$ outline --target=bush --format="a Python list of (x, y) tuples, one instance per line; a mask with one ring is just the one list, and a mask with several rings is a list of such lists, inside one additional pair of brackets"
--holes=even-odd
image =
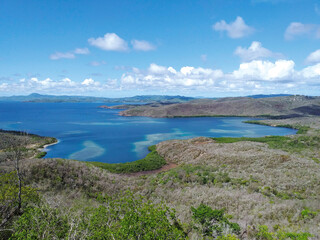
[(128, 192), (123, 195), (113, 199), (109, 197), (99, 196), (99, 201), (103, 204), (99, 207), (90, 207), (82, 209), (82, 213), (78, 214), (76, 210), (71, 210), (70, 214), (65, 216), (60, 212), (45, 205), (38, 207), (29, 208), (14, 225), (14, 233), (11, 239), (94, 239), (173, 239), (185, 239), (186, 235), (182, 230), (173, 210), (162, 204), (155, 205), (150, 202), (146, 201), (141, 197), (135, 197), (132, 193)]
[(263, 225), (261, 225), (258, 227), (258, 231), (255, 235), (256, 239), (261, 240), (290, 240), (288, 239), (295, 240), (307, 240), (313, 236), (309, 233), (305, 232), (300, 233), (292, 232), (287, 232), (280, 228), (275, 232), (270, 232), (267, 226)]
[(240, 233), (240, 226), (236, 223), (230, 222), (228, 218), (228, 217), (225, 216), (225, 209), (214, 209), (214, 210), (210, 207), (203, 204), (200, 204), (198, 208), (191, 207), (191, 210), (193, 214), (193, 218), (196, 222), (196, 223), (200, 224), (200, 227), (196, 226), (195, 225), (195, 229), (200, 230), (203, 236), (213, 236), (211, 237), (222, 236), (223, 231), (231, 230), (233, 233), (238, 234)]

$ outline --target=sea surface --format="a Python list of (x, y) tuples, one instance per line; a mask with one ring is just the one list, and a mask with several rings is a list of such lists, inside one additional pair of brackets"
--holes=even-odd
[(172, 118), (168, 119), (160, 118), (134, 117), (123, 117), (118, 115), (120, 110), (101, 109), (97, 107), (102, 103), (34, 103), (12, 102), (0, 102), (0, 128), (7, 130), (16, 130), (25, 131), (39, 135), (55, 137), (59, 140), (58, 144), (47, 147), (47, 153), (46, 158), (51, 158), (55, 157), (81, 160), (86, 161), (97, 161), (111, 163), (115, 163), (128, 162), (140, 159), (146, 156), (148, 152), (147, 147), (165, 140), (174, 139), (185, 139), (199, 136), (214, 137), (256, 137), (270, 135), (285, 135), (294, 134), (296, 130), (285, 128), (278, 128), (266, 126), (242, 123), (246, 120), (250, 120), (250, 118), (223, 117), (215, 118), (206, 117), (194, 118)]

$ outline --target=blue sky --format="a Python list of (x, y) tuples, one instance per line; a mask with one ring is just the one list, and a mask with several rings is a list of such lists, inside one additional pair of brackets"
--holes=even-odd
[(0, 95), (28, 94), (34, 92), (49, 94), (89, 95), (110, 97), (129, 96), (145, 94), (173, 94), (214, 97), (259, 94), (286, 93), (312, 95), (319, 95), (320, 85), (320, 2), (315, 0), (226, 0), (196, 1), (181, 0), (117, 1), (51, 0), (45, 1), (0, 0)]

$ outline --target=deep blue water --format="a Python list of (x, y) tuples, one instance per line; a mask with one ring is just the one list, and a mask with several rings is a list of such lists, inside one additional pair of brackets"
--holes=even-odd
[(122, 117), (118, 115), (119, 110), (99, 109), (100, 103), (26, 103), (0, 102), (0, 128), (8, 130), (20, 130), (44, 136), (51, 136), (59, 139), (59, 143), (51, 146), (47, 148), (48, 153), (46, 157), (54, 157), (67, 158), (88, 161), (98, 161), (111, 163), (115, 163), (132, 161), (143, 158), (148, 152), (147, 147), (164, 140), (173, 139), (184, 139), (198, 136), (217, 137), (238, 137), (242, 136), (251, 137), (255, 137), (269, 135), (282, 135), (295, 134), (295, 130), (284, 128), (279, 128), (241, 123), (250, 118), (229, 118), (227, 117), (215, 118), (204, 117), (200, 118), (182, 118), (160, 119), (141, 117)]

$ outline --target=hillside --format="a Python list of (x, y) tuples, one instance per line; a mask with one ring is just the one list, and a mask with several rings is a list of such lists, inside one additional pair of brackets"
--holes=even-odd
[(204, 116), (249, 116), (253, 117), (262, 116), (287, 117), (307, 115), (320, 115), (320, 97), (294, 96), (285, 96), (281, 97), (261, 98), (238, 97), (217, 99), (215, 100), (207, 99), (195, 100), (184, 103), (156, 106), (139, 106), (120, 112), (120, 115), (125, 116), (143, 116), (159, 118), (170, 117), (181, 117)]

